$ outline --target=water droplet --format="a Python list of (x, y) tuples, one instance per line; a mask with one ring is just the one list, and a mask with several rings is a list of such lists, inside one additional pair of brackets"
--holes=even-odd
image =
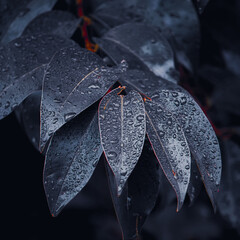
[(65, 122), (67, 122), (71, 120), (71, 119), (75, 117), (76, 113), (72, 112), (65, 114), (64, 117)]
[(109, 155), (107, 155), (110, 160), (115, 159), (117, 157), (117, 153), (113, 151), (112, 151), (107, 154)]
[(101, 87), (98, 85), (91, 85), (87, 88), (92, 89), (99, 89)]
[(10, 102), (8, 100), (5, 105), (5, 109), (9, 107), (10, 106)]
[(13, 44), (17, 47), (21, 47), (23, 45), (19, 42), (20, 43), (16, 42)]
[(54, 118), (53, 120), (53, 124), (56, 124), (58, 120), (58, 118)]
[(165, 134), (166, 133), (160, 130), (159, 132), (159, 136), (162, 137), (164, 137)]

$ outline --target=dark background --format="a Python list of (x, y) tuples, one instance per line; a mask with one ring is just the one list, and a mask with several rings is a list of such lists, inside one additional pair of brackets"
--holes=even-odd
[[(44, 163), (44, 158), (31, 144), (13, 113), (0, 122), (1, 170), (1, 233), (1, 239), (24, 239), (28, 240), (53, 239), (83, 239), (106, 240), (121, 239), (120, 229), (117, 222), (109, 193), (102, 160), (99, 164), (91, 180), (84, 189), (56, 219), (51, 216), (48, 208), (42, 181), (42, 175)], [(230, 213), (230, 217), (223, 216), (219, 210), (214, 214), (209, 200), (203, 188), (199, 197), (192, 207), (188, 207), (189, 203), (188, 198), (180, 213), (175, 213), (176, 202), (172, 197), (171, 189), (162, 189), (156, 206), (146, 223), (142, 233), (142, 239), (150, 240), (167, 239), (193, 240), (204, 239), (240, 239), (239, 230), (240, 222), (238, 218), (235, 225)], [(220, 96), (228, 101), (228, 105), (239, 106), (239, 76), (235, 76), (233, 91), (227, 91), (227, 87), (234, 81), (227, 69), (226, 65), (220, 56), (223, 48), (230, 49), (240, 56), (240, 0), (211, 0), (205, 12), (201, 17), (202, 29), (201, 66), (210, 65), (222, 70), (217, 73), (217, 77), (229, 76), (224, 81), (219, 90), (208, 78), (216, 77), (211, 71), (206, 74), (196, 83), (190, 79), (188, 83), (197, 90), (196, 94), (200, 101), (204, 102), (205, 97), (210, 95), (215, 91), (220, 91)], [(221, 102), (215, 102), (208, 112), (210, 118), (219, 129), (223, 128), (239, 127), (240, 119), (239, 114), (226, 111)], [(234, 132), (229, 138), (220, 137), (221, 146), (230, 141), (239, 146), (239, 132)], [(232, 211), (236, 216), (240, 216), (239, 208), (231, 207), (232, 201), (226, 201), (221, 207), (226, 206), (227, 211)], [(227, 167), (226, 147), (223, 147), (223, 169)], [(232, 65), (239, 69), (238, 61), (232, 60)], [(240, 174), (238, 155), (236, 170)], [(236, 188), (230, 188), (240, 191), (239, 184)], [(240, 199), (236, 202), (240, 207)], [(161, 195), (166, 191), (166, 196)]]

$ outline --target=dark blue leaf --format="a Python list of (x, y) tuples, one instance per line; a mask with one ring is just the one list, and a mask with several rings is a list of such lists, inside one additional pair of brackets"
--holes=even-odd
[(87, 183), (92, 175), (94, 170), (103, 151), (101, 146), (98, 125), (97, 111), (96, 106), (93, 106), (68, 123), (56, 133), (54, 135), (47, 150), (44, 171), (44, 185), (49, 207), (51, 212), (54, 216), (58, 215), (65, 205), (75, 197)]
[(129, 68), (136, 69), (144, 69), (152, 71), (156, 76), (159, 76), (173, 82), (177, 82), (177, 76), (174, 65), (174, 58), (172, 50), (168, 42), (162, 34), (155, 28), (145, 24), (133, 23), (128, 23), (116, 27), (107, 32), (101, 39), (96, 39), (96, 41), (102, 49), (116, 64), (120, 63), (123, 58), (129, 63)]
[(190, 150), (189, 149), (188, 144), (180, 124), (177, 119), (172, 113), (167, 111), (154, 101), (147, 100), (145, 104), (146, 114), (147, 130), (147, 134), (151, 143), (152, 147), (159, 162), (165, 174), (175, 191), (178, 199), (177, 211), (179, 211), (183, 204), (188, 187), (189, 182), (190, 178), (191, 160)]
[(104, 151), (108, 162), (115, 176), (118, 189), (118, 194), (120, 195), (127, 180), (134, 168), (141, 154), (145, 138), (146, 130), (146, 124), (144, 103), (140, 94), (135, 91), (132, 91), (125, 96), (117, 94), (122, 90), (116, 88), (105, 96), (100, 103), (99, 108), (99, 121), (101, 140)]
[(74, 42), (70, 40), (61, 38), (62, 37), (51, 35), (44, 35), (40, 34), (38, 35), (24, 36), (14, 40), (3, 47), (0, 47), (0, 65), (2, 70), (0, 73), (0, 119), (6, 116), (30, 94), (35, 91), (41, 90), (42, 86), (42, 82), (46, 66), (49, 62), (52, 56), (60, 49), (69, 46), (74, 46)]
[[(22, 1), (10, 0), (7, 1), (3, 0), (2, 6), (1, 4), (0, 7), (0, 12), (4, 13), (3, 18), (3, 23), (1, 24), (0, 31), (2, 34), (0, 39), (2, 44), (5, 44), (11, 41), (16, 38), (20, 37), (22, 33), (25, 28), (34, 18), (40, 14), (45, 12), (51, 10), (57, 1), (58, 0), (26, 0)], [(9, 5), (12, 5), (10, 8)]]
[(107, 91), (118, 79), (118, 68), (112, 68), (104, 67), (104, 63), (100, 57), (93, 53), (85, 49), (78, 47), (71, 47), (62, 50), (55, 54), (55, 55), (48, 65), (43, 83), (43, 89), (41, 107), (41, 126), (40, 149), (42, 150), (45, 144), (52, 135), (53, 133), (70, 120), (101, 98)]
[(106, 164), (108, 180), (113, 202), (118, 220), (121, 226), (121, 228), (124, 239), (136, 239), (139, 235), (142, 227), (147, 217), (151, 212), (155, 205), (158, 194), (159, 186), (159, 166), (152, 150), (149, 143), (146, 140), (143, 151), (136, 166), (128, 180), (122, 192), (121, 196), (118, 196), (117, 185), (114, 176), (110, 167)]
[[(102, 28), (106, 25), (110, 27), (105, 30), (106, 31), (110, 28), (120, 25), (127, 22), (139, 22), (148, 24), (159, 28), (165, 35), (173, 45), (176, 55), (178, 61), (191, 71), (194, 68), (198, 61), (198, 56), (200, 37), (200, 30), (198, 16), (191, 0), (167, 0), (169, 1), (161, 0), (124, 0), (120, 1), (115, 0), (110, 2), (105, 2), (96, 9), (93, 14), (94, 19), (99, 22), (99, 24), (103, 23)], [(142, 34), (144, 37), (144, 32)]]

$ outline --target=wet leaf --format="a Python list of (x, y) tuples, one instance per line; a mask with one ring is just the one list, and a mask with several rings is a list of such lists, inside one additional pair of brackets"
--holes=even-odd
[(180, 124), (176, 118), (174, 117), (172, 113), (167, 111), (154, 101), (146, 101), (145, 106), (146, 112), (147, 134), (150, 141), (153, 149), (158, 160), (165, 174), (175, 191), (178, 199), (177, 211), (179, 211), (183, 204), (188, 187), (189, 182), (190, 178), (191, 160), (190, 150), (189, 149), (188, 144)]
[(112, 172), (110, 167), (106, 164), (108, 180), (113, 202), (118, 220), (120, 224), (124, 239), (135, 239), (140, 233), (142, 227), (147, 217), (151, 212), (155, 205), (158, 194), (159, 186), (159, 166), (152, 150), (148, 141), (146, 141), (142, 153), (136, 166), (128, 180), (123, 190), (121, 196), (118, 196), (117, 186), (114, 175)]
[(56, 0), (44, 0), (40, 1), (36, 0), (28, 0), (20, 1), (12, 0), (8, 1), (4, 0), (0, 6), (0, 10), (3, 14), (3, 21), (0, 28), (1, 36), (1, 44), (5, 44), (11, 41), (16, 38), (20, 37), (22, 33), (25, 28), (34, 18), (43, 13), (52, 9), (56, 2)]
[(58, 215), (67, 203), (75, 197), (87, 183), (92, 175), (94, 170), (103, 151), (101, 146), (98, 126), (97, 111), (96, 106), (94, 106), (84, 112), (67, 124), (56, 133), (51, 140), (46, 156), (46, 160), (44, 170), (44, 185), (49, 207), (51, 212), (54, 216)]
[(38, 34), (40, 35), (24, 36), (14, 40), (3, 47), (0, 47), (0, 65), (2, 70), (0, 73), (0, 120), (6, 116), (30, 94), (35, 91), (41, 90), (42, 86), (42, 81), (46, 65), (54, 54), (60, 49), (69, 46), (74, 46), (74, 42), (70, 40), (62, 38), (58, 36)]
[(123, 74), (123, 81), (127, 82), (146, 95), (151, 98), (153, 102), (159, 104), (167, 111), (172, 113), (174, 117), (178, 120), (180, 125), (183, 130), (191, 152), (196, 161), (204, 183), (212, 204), (215, 210), (216, 195), (218, 191), (221, 177), (221, 168), (222, 170), (221, 155), (218, 140), (210, 123), (201, 109), (188, 92), (181, 88), (181, 87), (148, 74), (136, 70)]
[(141, 154), (145, 138), (146, 128), (144, 104), (141, 95), (135, 91), (132, 91), (125, 96), (117, 94), (122, 90), (116, 88), (105, 96), (100, 103), (99, 108), (99, 122), (101, 141), (107, 160), (115, 176), (118, 189), (118, 194), (120, 195), (127, 180), (134, 168)]
[(77, 28), (81, 20), (80, 19), (76, 19), (75, 16), (68, 12), (62, 11), (52, 11), (41, 14), (37, 17), (31, 21), (25, 29), (23, 33), (24, 34), (28, 34), (28, 35), (32, 34), (41, 33), (49, 33), (57, 35), (62, 37), (69, 38), (71, 37)]
[(178, 78), (174, 65), (174, 58), (172, 50), (168, 42), (162, 34), (155, 28), (145, 24), (133, 23), (128, 23), (116, 27), (107, 32), (101, 39), (96, 39), (97, 43), (108, 56), (118, 65), (124, 58), (128, 62), (129, 68), (145, 70), (149, 70), (153, 72), (156, 76), (159, 76), (173, 82), (177, 82)]
[(101, 98), (107, 91), (118, 79), (117, 68), (105, 68), (102, 59), (95, 54), (85, 49), (78, 47), (71, 47), (62, 50), (55, 54), (48, 66), (44, 79), (41, 107), (41, 126), (40, 149), (42, 150), (48, 140), (56, 130)]
[(20, 123), (23, 127), (29, 139), (33, 145), (37, 150), (39, 149), (40, 129), (40, 109), (41, 95), (41, 91), (37, 91), (39, 92), (35, 92), (29, 96), (15, 109), (15, 113)]
[(191, 71), (198, 61), (198, 56), (200, 36), (200, 31), (198, 17), (195, 9), (191, 0), (185, 0), (181, 1), (177, 0), (167, 0), (169, 1), (161, 0), (123, 0), (120, 2), (118, 1), (106, 2), (98, 7), (93, 14), (93, 18), (103, 27), (106, 31), (110, 28), (120, 25), (127, 22), (137, 22), (146, 23), (161, 29), (165, 35), (173, 45), (178, 61)]

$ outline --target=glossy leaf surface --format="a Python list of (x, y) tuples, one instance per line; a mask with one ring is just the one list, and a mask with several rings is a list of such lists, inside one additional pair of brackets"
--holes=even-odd
[(158, 103), (166, 110), (172, 113), (174, 117), (178, 120), (183, 130), (191, 152), (196, 161), (204, 183), (214, 208), (215, 208), (216, 197), (219, 187), (221, 176), (222, 163), (221, 162), (221, 155), (217, 137), (209, 121), (201, 109), (188, 92), (183, 89), (179, 86), (170, 83), (161, 79), (154, 78), (154, 76), (138, 71), (129, 71), (133, 73), (126, 74), (122, 78), (128, 81), (133, 86), (141, 92), (145, 94), (153, 100), (151, 101)]
[(113, 174), (109, 166), (106, 164), (108, 180), (113, 202), (118, 220), (121, 226), (121, 228), (124, 239), (135, 239), (140, 233), (142, 227), (147, 217), (151, 212), (155, 205), (158, 194), (159, 186), (159, 166), (150, 145), (148, 141), (146, 141), (144, 146), (143, 151), (136, 166), (128, 180), (122, 192), (121, 196), (118, 196), (117, 185)]
[(161, 0), (124, 0), (120, 2), (119, 1), (105, 2), (96, 9), (93, 15), (96, 19), (99, 19), (99, 23), (103, 22), (102, 29), (106, 24), (110, 28), (128, 22), (137, 22), (146, 23), (161, 29), (173, 45), (176, 52), (177, 59), (186, 67), (191, 69), (197, 62), (200, 37), (200, 32), (198, 18), (196, 11), (191, 0), (167, 0), (169, 1)]
[(127, 180), (134, 168), (141, 154), (145, 138), (146, 130), (146, 124), (144, 103), (140, 94), (135, 91), (131, 91), (125, 96), (117, 94), (122, 90), (116, 88), (105, 96), (100, 103), (99, 108), (99, 122), (101, 141), (107, 160), (115, 176), (118, 189), (118, 194), (120, 195)]
[(85, 49), (78, 47), (71, 47), (62, 50), (57, 53), (48, 65), (44, 79), (41, 108), (41, 130), (40, 147), (42, 151), (45, 144), (54, 132), (71, 119), (100, 99), (107, 91), (118, 79), (118, 74), (116, 74), (116, 68), (105, 68), (102, 59), (93, 53)]
[(105, 52), (114, 62), (119, 64), (123, 58), (128, 62), (129, 68), (140, 69), (142, 70), (147, 69), (151, 71), (156, 75), (166, 79), (173, 82), (177, 82), (177, 75), (174, 66), (173, 52), (168, 42), (162, 34), (155, 28), (145, 24), (133, 23), (128, 23), (116, 27), (107, 32), (101, 39), (96, 39), (96, 41)]
[(51, 10), (57, 1), (55, 0), (27, 0), (21, 1), (11, 0), (5, 1), (7, 0), (3, 0), (2, 4), (0, 8), (2, 13), (3, 13), (3, 21), (0, 29), (2, 33), (1, 40), (1, 44), (5, 44), (11, 41), (16, 38), (20, 37), (23, 31), (28, 24), (36, 17), (40, 14), (45, 12)]
[(54, 216), (58, 215), (67, 203), (75, 197), (87, 183), (92, 175), (94, 170), (103, 151), (101, 146), (99, 134), (97, 112), (96, 107), (92, 107), (85, 111), (62, 128), (53, 136), (46, 154), (46, 160), (44, 170), (44, 186), (50, 210)]
[(51, 35), (46, 35), (38, 34), (40, 35), (24, 36), (17, 39), (0, 48), (0, 65), (2, 70), (0, 74), (0, 119), (6, 116), (29, 95), (34, 91), (41, 90), (42, 86), (42, 82), (46, 64), (50, 61), (51, 58), (59, 49), (74, 45), (74, 41)]
[(62, 37), (69, 38), (71, 37), (77, 28), (80, 22), (80, 19), (76, 19), (71, 13), (63, 11), (49, 11), (51, 12), (44, 13), (40, 15), (31, 21), (25, 29), (23, 33), (24, 34), (28, 34), (28, 35), (32, 34), (41, 33), (49, 33), (57, 35)]
[(178, 204), (177, 211), (180, 210), (184, 201), (188, 186), (190, 178), (191, 160), (190, 150), (189, 149), (188, 144), (182, 129), (179, 123), (172, 113), (167, 111), (153, 101), (146, 101), (145, 106), (146, 111), (147, 133), (153, 149), (158, 160), (166, 176), (173, 187), (176, 193), (178, 200)]

